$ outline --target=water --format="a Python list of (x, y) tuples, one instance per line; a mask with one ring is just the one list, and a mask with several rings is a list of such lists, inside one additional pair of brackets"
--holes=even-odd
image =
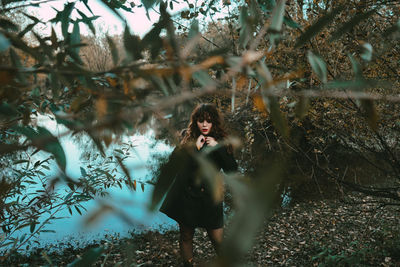
[[(175, 222), (160, 212), (149, 212), (148, 206), (153, 186), (145, 182), (150, 178), (148, 166), (153, 154), (169, 154), (173, 149), (164, 143), (154, 139), (153, 133), (150, 129), (145, 135), (126, 136), (122, 138), (128, 157), (123, 162), (129, 172), (131, 177), (137, 181), (137, 187), (136, 192), (123, 184), (122, 189), (118, 187), (112, 187), (107, 190), (109, 197), (99, 197), (82, 204), (88, 212), (81, 209), (83, 214), (81, 215), (73, 208), (71, 216), (68, 209), (63, 209), (55, 215), (61, 219), (53, 220), (43, 228), (44, 232), (31, 240), (31, 247), (47, 247), (60, 248), (68, 246), (82, 247), (93, 241), (103, 239), (110, 235), (127, 236), (132, 232), (140, 232), (148, 230), (156, 230), (160, 231), (177, 228)], [(38, 125), (46, 128), (56, 136), (61, 136), (59, 139), (67, 158), (66, 174), (74, 180), (82, 176), (82, 167), (86, 173), (91, 171), (86, 166), (100, 164), (102, 168), (109, 167), (118, 178), (124, 175), (121, 169), (101, 157), (94, 157), (92, 152), (89, 161), (82, 160), (86, 156), (82, 154), (88, 147), (89, 137), (83, 136), (79, 142), (74, 141), (70, 135), (62, 135), (67, 130), (64, 126), (57, 125), (49, 116), (38, 116)], [(92, 223), (87, 225), (88, 218), (102, 207), (111, 207), (112, 211), (106, 212)], [(58, 167), (54, 161), (49, 166), (49, 170), (44, 170), (46, 176), (55, 176), (59, 171)], [(32, 162), (48, 158), (50, 154), (42, 151), (30, 158)], [(16, 233), (16, 236), (29, 235), (29, 226)], [(105, 153), (108, 154), (121, 145), (111, 145)], [(60, 185), (57, 190), (68, 192), (65, 185)], [(46, 214), (39, 219), (42, 223), (50, 215)], [(34, 192), (37, 188), (33, 185), (28, 191)]]

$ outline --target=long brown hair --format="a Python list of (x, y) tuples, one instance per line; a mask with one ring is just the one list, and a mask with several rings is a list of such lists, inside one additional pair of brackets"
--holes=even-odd
[(192, 141), (195, 141), (201, 133), (196, 123), (199, 121), (201, 122), (205, 120), (212, 123), (211, 131), (210, 131), (209, 135), (213, 137), (217, 140), (221, 140), (227, 136), (227, 134), (224, 129), (222, 116), (214, 104), (207, 103), (203, 103), (196, 106), (191, 115), (190, 121), (183, 138), (180, 144), (185, 144)]

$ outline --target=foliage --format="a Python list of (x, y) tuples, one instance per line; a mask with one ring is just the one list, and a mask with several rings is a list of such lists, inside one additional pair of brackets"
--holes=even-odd
[[(279, 193), (276, 189), (303, 180), (318, 182), (319, 177), (327, 177), (336, 182), (370, 194), (387, 197), (398, 202), (400, 163), (397, 147), (399, 140), (398, 58), (399, 12), (397, 1), (268, 1), (254, 0), (237, 2), (208, 0), (187, 2), (187, 10), (180, 12), (180, 21), (185, 21), (192, 26), (186, 27), (169, 13), (176, 1), (143, 0), (139, 6), (132, 1), (102, 1), (110, 11), (122, 19), (119, 9), (131, 12), (142, 6), (148, 11), (153, 8), (160, 14), (160, 19), (146, 35), (141, 38), (131, 33), (128, 24), (122, 36), (123, 50), (113, 37), (91, 40), (81, 37), (80, 25), (84, 24), (94, 32), (93, 22), (98, 18), (91, 11), (87, 0), (68, 1), (50, 22), (50, 35), (39, 34), (34, 28), (43, 22), (24, 13), (33, 22), (22, 29), (7, 14), (27, 6), (37, 6), (36, 1), (3, 1), (1, 6), (0, 37), (1, 65), (0, 69), (1, 165), (13, 160), (16, 154), (37, 149), (51, 153), (61, 170), (59, 180), (66, 180), (72, 191), (72, 195), (85, 189), (85, 180), (75, 181), (65, 176), (65, 153), (59, 143), (59, 138), (43, 127), (36, 126), (32, 118), (38, 114), (50, 114), (73, 135), (85, 133), (93, 140), (100, 154), (123, 134), (150, 126), (163, 136), (170, 136), (173, 143), (177, 143), (176, 129), (184, 124), (193, 103), (204, 100), (215, 101), (224, 112), (230, 123), (248, 144), (243, 147), (240, 155), (242, 170), (254, 178), (228, 176), (226, 181), (240, 205), (226, 242), (227, 249), (221, 264), (234, 265), (251, 247), (251, 240)], [(348, 172), (349, 162), (340, 162), (337, 157), (350, 151), (377, 169), (383, 171), (388, 179), (384, 188), (373, 188), (350, 182), (348, 177), (360, 174), (354, 169)], [(29, 178), (28, 173), (21, 174), (24, 182), (15, 183), (15, 176), (3, 175), (0, 180), (10, 189), (3, 194), (2, 214), (13, 197), (24, 194), (21, 190)], [(84, 49), (92, 47), (109, 47), (109, 53), (104, 54), (107, 62), (95, 67), (86, 59)], [(212, 16), (209, 25), (199, 26), (202, 16)], [(213, 17), (225, 11), (224, 23), (217, 22)], [(17, 228), (23, 225), (9, 217)], [(121, 159), (117, 159), (128, 178)], [(25, 38), (29, 33), (36, 42)], [(202, 29), (207, 29), (207, 34), (202, 35)], [(89, 12), (80, 9), (85, 5)], [(35, 173), (35, 168), (26, 170)]]
[[(63, 210), (67, 210), (71, 216), (74, 212), (80, 215), (87, 211), (83, 203), (93, 199), (97, 196), (106, 196), (108, 188), (117, 186), (121, 188), (125, 185), (136, 190), (136, 180), (131, 180), (129, 176), (118, 175), (118, 167), (127, 156), (127, 148), (114, 149), (114, 155), (96, 160), (99, 155), (92, 156), (88, 159), (86, 168), (80, 166), (81, 177), (77, 179), (72, 179), (64, 175), (54, 176), (51, 169), (51, 163), (54, 158), (54, 155), (42, 160), (36, 160), (30, 148), (13, 160), (11, 167), (4, 168), (7, 172), (7, 180), (3, 179), (1, 185), (1, 207), (2, 231), (1, 248), (9, 248), (10, 252), (29, 247), (40, 243), (32, 238), (46, 232), (56, 232), (48, 228), (54, 220), (63, 219), (57, 215)], [(101, 213), (97, 213), (87, 219), (92, 221), (97, 220)], [(24, 234), (20, 236), (18, 234), (22, 229)]]

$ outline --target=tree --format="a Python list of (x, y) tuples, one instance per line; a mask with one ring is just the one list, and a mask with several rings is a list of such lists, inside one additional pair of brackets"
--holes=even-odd
[[(158, 130), (168, 131), (167, 135), (174, 137), (176, 130), (174, 126), (183, 124), (182, 115), (187, 115), (188, 106), (199, 99), (217, 102), (232, 124), (250, 145), (244, 146), (241, 165), (253, 179), (227, 177), (227, 183), (235, 196), (239, 210), (232, 222), (221, 264), (235, 265), (251, 246), (251, 239), (276, 198), (276, 188), (292, 182), (288, 178), (315, 179), (328, 176), (334, 181), (367, 193), (383, 196), (398, 202), (399, 156), (396, 146), (399, 140), (398, 113), (398, 42), (399, 22), (395, 19), (398, 12), (398, 1), (242, 1), (235, 6), (229, 1), (218, 2), (211, 0), (188, 3), (189, 9), (181, 13), (181, 18), (189, 21), (191, 26), (187, 29), (167, 12), (175, 1), (142, 1), (144, 8), (159, 10), (160, 18), (143, 38), (131, 34), (128, 26), (123, 34), (124, 53), (119, 53), (115, 40), (107, 39), (113, 65), (102, 63), (94, 68), (82, 57), (83, 47), (79, 26), (81, 22), (92, 28), (95, 16), (90, 17), (79, 11), (80, 17), (71, 18), (71, 12), (78, 9), (77, 3), (88, 4), (82, 0), (67, 3), (51, 22), (61, 24), (62, 38), (57, 37), (54, 30), (49, 36), (40, 36), (32, 31), (39, 45), (34, 45), (21, 38), (22, 33), (31, 31), (31, 26), (19, 31), (11, 19), (3, 16), (0, 28), (0, 51), (7, 57), (0, 69), (0, 88), (2, 125), (0, 131), (4, 139), (0, 149), (2, 156), (32, 148), (51, 152), (61, 170), (65, 171), (65, 156), (57, 138), (44, 128), (35, 127), (31, 119), (32, 114), (51, 114), (73, 134), (84, 133), (91, 137), (100, 152), (125, 132), (151, 124)], [(349, 165), (331, 159), (336, 155), (340, 155), (339, 146), (346, 152), (356, 153), (374, 166), (388, 174), (385, 182), (391, 186), (372, 188), (352, 183), (347, 178)], [(197, 18), (202, 15), (211, 15), (223, 9), (227, 11), (226, 23), (210, 22), (207, 34), (202, 35)], [(103, 1), (111, 11), (117, 14), (119, 9), (131, 11), (137, 6), (129, 1)], [(1, 14), (15, 10), (21, 3), (8, 1), (2, 4)], [(3, 183), (17, 194), (19, 185), (2, 176)], [(67, 178), (72, 190), (82, 190), (85, 181), (72, 181)], [(10, 196), (3, 193), (3, 215)], [(224, 38), (211, 31), (213, 27), (230, 37)], [(40, 84), (39, 75), (45, 76), (46, 83)], [(384, 161), (380, 160), (376, 155), (385, 155)], [(24, 54), (33, 60), (23, 61)], [(104, 41), (96, 47), (104, 49)], [(153, 117), (158, 123), (150, 124)], [(175, 32), (180, 25), (182, 32)], [(28, 0), (27, 5), (36, 4)], [(169, 187), (165, 184), (161, 191)]]
[(113, 60), (113, 56), (109, 48), (109, 42), (111, 42), (116, 46), (116, 50), (123, 59), (124, 56), (123, 51), (124, 53), (122, 38), (122, 36), (118, 36), (116, 35), (111, 37), (107, 36), (94, 36), (81, 36), (81, 41), (86, 45), (80, 49), (80, 56), (83, 61), (85, 66), (90, 70), (98, 72), (105, 72), (110, 69), (114, 66)]

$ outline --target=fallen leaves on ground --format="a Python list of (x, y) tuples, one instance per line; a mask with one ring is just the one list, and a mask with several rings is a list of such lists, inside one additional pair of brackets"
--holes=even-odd
[[(387, 206), (379, 209), (379, 200), (353, 193), (350, 197), (339, 199), (310, 200), (293, 203), (287, 207), (274, 210), (273, 215), (265, 221), (256, 238), (253, 248), (243, 260), (244, 265), (264, 266), (400, 266), (400, 219), (398, 206)], [(115, 239), (111, 241), (104, 241), (99, 244), (106, 248), (101, 258), (97, 261), (96, 266), (180, 266), (178, 231), (169, 231), (162, 233), (155, 231), (151, 231), (141, 234), (135, 234), (130, 238)], [(197, 228), (194, 239), (194, 251), (196, 264), (203, 267), (214, 258), (215, 254), (205, 230)], [(78, 256), (84, 254), (87, 249), (77, 250), (68, 250), (60, 255), (52, 254), (48, 255), (56, 266), (64, 266)], [(25, 263), (41, 265), (47, 263), (38, 253), (35, 259), (34, 254), (27, 258), (20, 258), (13, 263)]]

